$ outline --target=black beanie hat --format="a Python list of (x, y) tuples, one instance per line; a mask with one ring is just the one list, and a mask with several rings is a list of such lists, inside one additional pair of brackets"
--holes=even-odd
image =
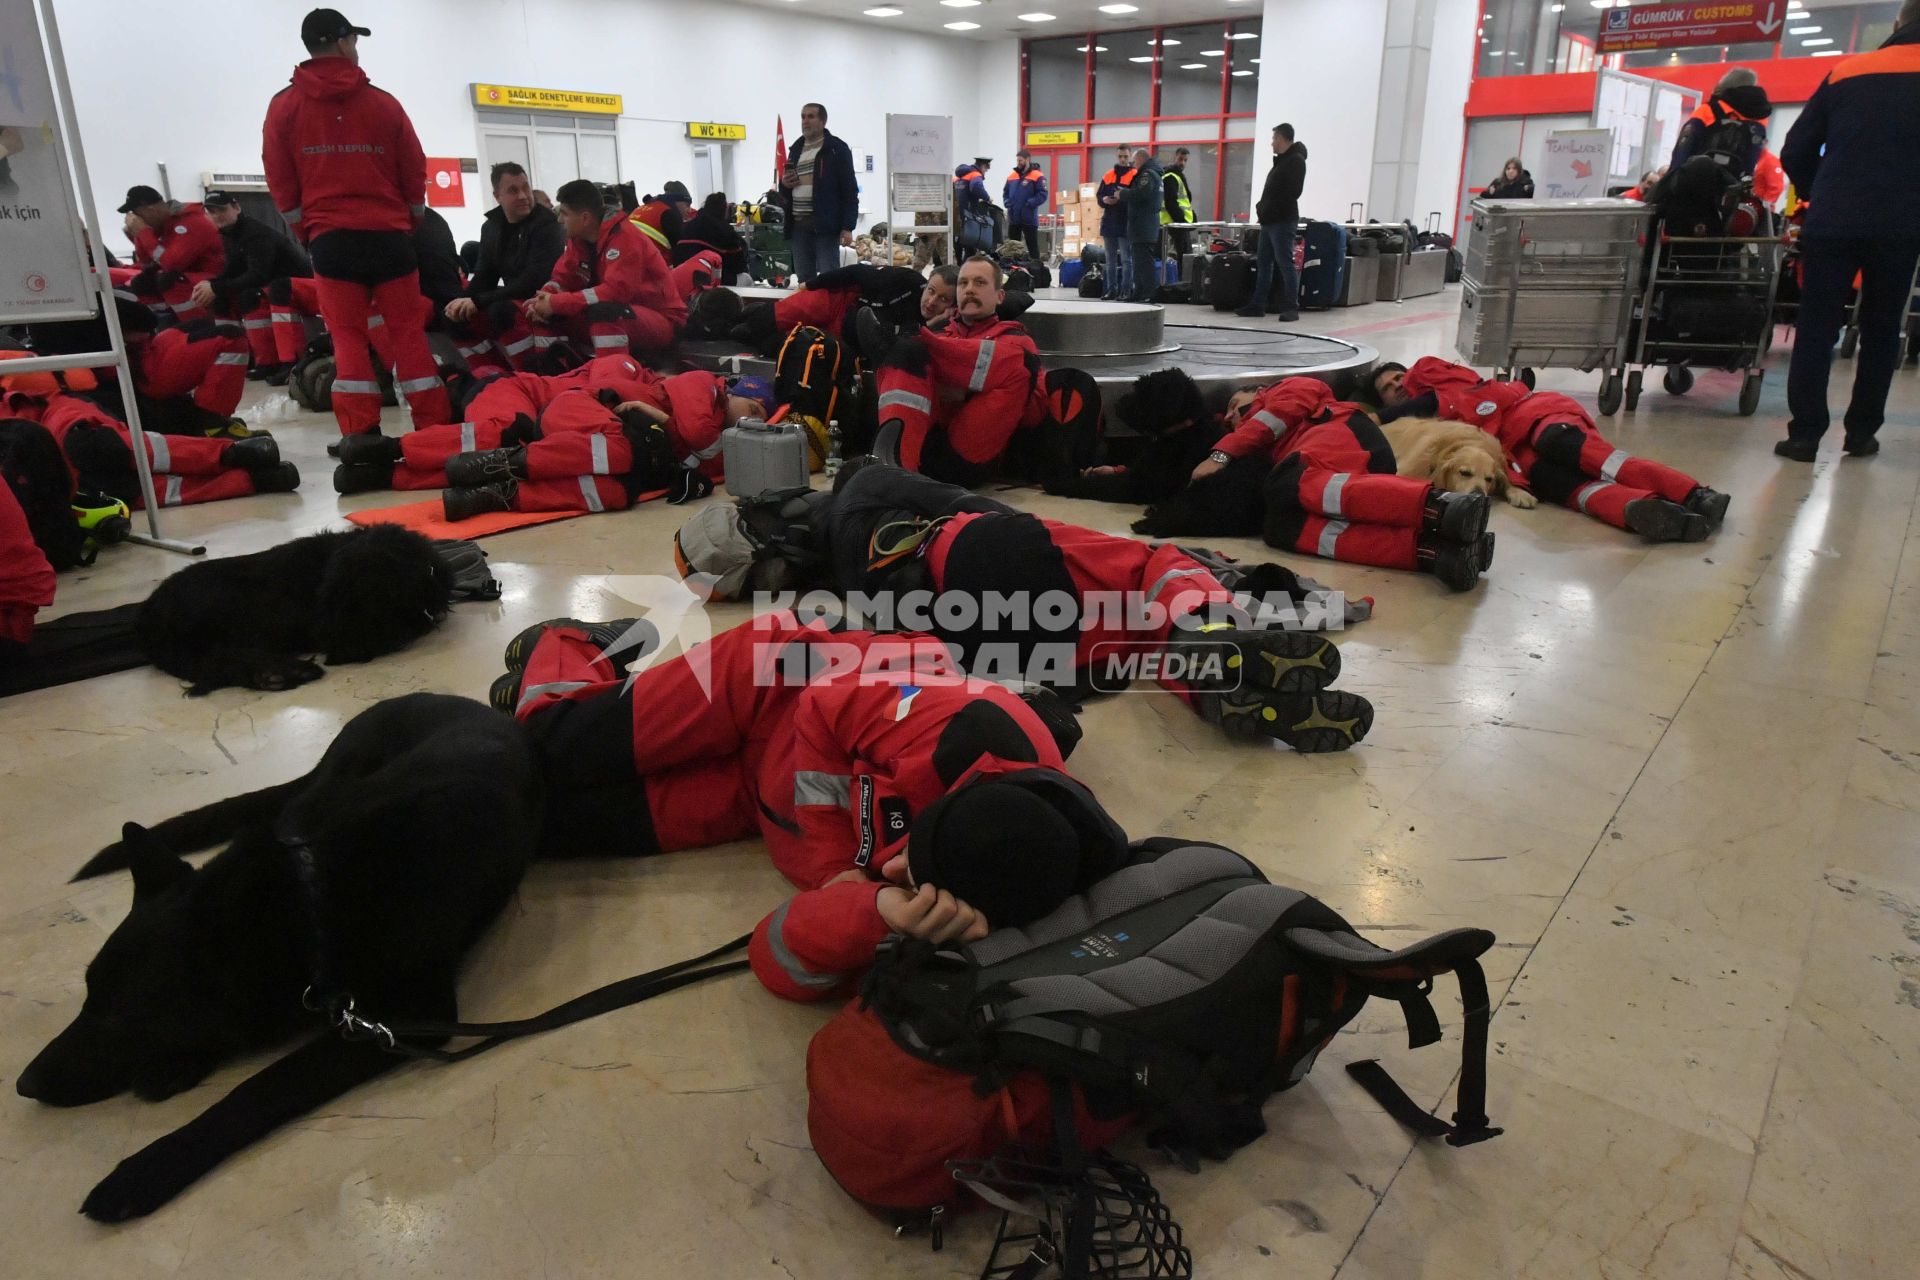
[(1012, 783), (987, 779), (962, 787), (930, 805), (914, 823), (907, 848), (913, 882), (942, 888), (984, 913), (992, 928), (1026, 925), (1050, 912), (1078, 888), (1081, 868), (1081, 840), (1075, 827), (1058, 809), (1028, 789)]

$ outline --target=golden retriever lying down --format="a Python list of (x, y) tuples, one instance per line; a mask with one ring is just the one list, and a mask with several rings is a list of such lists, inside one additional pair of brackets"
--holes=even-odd
[(1398, 475), (1422, 478), (1445, 492), (1479, 492), (1492, 496), (1503, 496), (1508, 503), (1523, 510), (1537, 506), (1537, 499), (1526, 490), (1511, 485), (1502, 447), (1492, 435), (1470, 424), (1410, 417), (1381, 426), (1394, 451)]

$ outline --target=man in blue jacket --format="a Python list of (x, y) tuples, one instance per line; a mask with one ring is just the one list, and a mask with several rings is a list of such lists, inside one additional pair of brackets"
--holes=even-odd
[(1879, 49), (1840, 60), (1812, 96), (1781, 149), (1781, 164), (1808, 205), (1800, 242), (1803, 267), (1802, 292), (1788, 382), (1789, 436), (1774, 447), (1778, 456), (1810, 463), (1829, 424), (1828, 385), (1833, 347), (1842, 326), (1846, 298), (1857, 274), (1860, 281), (1857, 314), (1860, 334), (1852, 399), (1844, 419), (1845, 453), (1858, 458), (1878, 453), (1877, 433), (1900, 352), (1902, 323), (1920, 255), (1920, 0), (1904, 0), (1892, 35)]
[(1162, 186), (1163, 172), (1148, 150), (1141, 148), (1132, 153), (1133, 179), (1127, 189), (1124, 201), (1132, 287), (1126, 298), (1135, 302), (1151, 302), (1158, 285), (1159, 245), (1161, 233)]
[(1013, 168), (1004, 185), (1002, 203), (1006, 212), (1009, 236), (1017, 236), (1025, 242), (1031, 259), (1037, 262), (1040, 258), (1038, 239), (1038, 216), (1047, 208), (1048, 190), (1046, 178), (1041, 168), (1032, 162), (1030, 154), (1024, 147), (1017, 154)]
[(859, 194), (851, 152), (845, 143), (826, 130), (827, 109), (819, 103), (807, 103), (801, 114), (802, 135), (789, 148), (787, 164), (780, 183), (795, 271), (802, 284), (811, 281), (816, 274), (840, 267), (839, 246), (852, 244), (852, 232), (857, 223)]
[(1106, 252), (1106, 269), (1103, 297), (1110, 300), (1126, 300), (1132, 291), (1131, 257), (1127, 236), (1128, 209), (1123, 200), (1134, 175), (1128, 150), (1122, 147), (1113, 168), (1103, 174), (1096, 197), (1102, 207), (1101, 234)]

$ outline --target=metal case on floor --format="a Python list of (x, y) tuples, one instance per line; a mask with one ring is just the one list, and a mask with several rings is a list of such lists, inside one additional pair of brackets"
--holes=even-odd
[(1376, 255), (1349, 257), (1342, 291), (1335, 302), (1335, 306), (1348, 307), (1367, 304), (1377, 300), (1379, 285), (1380, 257)]
[(807, 486), (809, 482), (808, 443), (804, 428), (797, 423), (767, 423), (754, 419), (743, 419), (735, 426), (727, 429), (721, 434), (727, 493), (736, 498), (750, 497), (772, 489)]
[[(1505, 372), (1527, 367), (1561, 367), (1605, 370), (1600, 399), (1603, 412), (1612, 412), (1621, 400), (1627, 325), (1639, 283), (1653, 211), (1639, 202), (1617, 199), (1476, 201), (1472, 207), (1462, 283), (1461, 309), (1456, 344), (1464, 361)], [(1434, 258), (1444, 273), (1444, 259)]]
[(1439, 293), (1446, 283), (1446, 270), (1449, 251), (1445, 249), (1416, 249), (1410, 254), (1402, 268), (1401, 295), (1403, 299)]

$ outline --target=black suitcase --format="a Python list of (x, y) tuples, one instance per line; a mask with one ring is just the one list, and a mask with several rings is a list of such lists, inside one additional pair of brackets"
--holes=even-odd
[(1159, 304), (1183, 304), (1193, 301), (1189, 287), (1183, 283), (1169, 283), (1158, 286), (1152, 296), (1152, 301)]
[(1233, 311), (1244, 307), (1252, 300), (1257, 271), (1254, 258), (1246, 253), (1231, 252), (1213, 257), (1208, 263), (1205, 275), (1204, 300), (1217, 311)]
[(1337, 223), (1321, 221), (1304, 221), (1299, 228), (1305, 251), (1305, 260), (1300, 272), (1300, 304), (1303, 309), (1328, 309), (1337, 305), (1343, 293), (1348, 253), (1348, 236), (1345, 228)]
[(1105, 291), (1104, 269), (1099, 266), (1092, 266), (1084, 272), (1078, 286), (1078, 295), (1083, 298), (1101, 298)]

